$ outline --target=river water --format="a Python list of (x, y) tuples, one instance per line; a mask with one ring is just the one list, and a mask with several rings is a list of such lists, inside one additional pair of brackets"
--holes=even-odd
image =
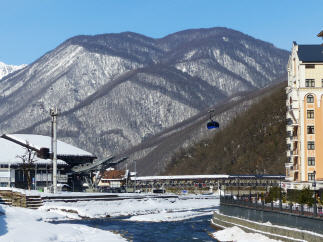
[(82, 220), (73, 221), (55, 222), (58, 223), (72, 223), (83, 224), (104, 230), (113, 231), (120, 234), (131, 241), (137, 242), (151, 242), (186, 241), (217, 241), (208, 234), (216, 231), (210, 225), (211, 215), (202, 216), (180, 221), (164, 222), (144, 222), (130, 221), (125, 218)]

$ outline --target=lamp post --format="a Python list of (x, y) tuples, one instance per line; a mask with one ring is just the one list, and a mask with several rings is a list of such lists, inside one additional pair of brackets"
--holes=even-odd
[(314, 169), (313, 174), (313, 176), (314, 180), (312, 186), (313, 186), (314, 194), (314, 203), (313, 207), (314, 213), (313, 212), (314, 216), (317, 216), (317, 212), (316, 199), (316, 177), (315, 179), (316, 175), (316, 171)]
[(281, 175), (279, 179), (280, 181), (280, 185), (279, 194), (280, 192), (279, 197), (279, 209), (282, 210), (282, 199), (281, 184), (281, 178), (282, 180)]
[(240, 184), (239, 175), (237, 179), (238, 186), (237, 190), (238, 188), (238, 192), (237, 195), (239, 201), (240, 199), (239, 188)]
[(52, 175), (53, 181), (53, 193), (57, 193), (57, 130), (57, 123), (58, 109), (56, 108), (51, 108), (50, 110), (50, 114), (52, 118), (52, 142), (51, 146), (52, 150), (52, 155), (53, 171)]
[(251, 183), (249, 180), (249, 203), (252, 203), (251, 196)]
[(136, 192), (136, 181), (137, 177), (136, 164), (136, 160), (134, 160), (135, 170), (135, 179), (134, 188), (134, 192)]

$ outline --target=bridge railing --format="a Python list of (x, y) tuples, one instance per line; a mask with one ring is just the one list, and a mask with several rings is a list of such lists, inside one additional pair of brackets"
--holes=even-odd
[(315, 204), (311, 205), (298, 204), (288, 203), (283, 203), (279, 201), (272, 201), (266, 204), (265, 200), (260, 198), (256, 196), (236, 196), (226, 195), (220, 197), (220, 204), (227, 205), (249, 208), (266, 211), (271, 211), (287, 213), (291, 214), (304, 216), (311, 217), (315, 217), (323, 219), (323, 207), (319, 205)]

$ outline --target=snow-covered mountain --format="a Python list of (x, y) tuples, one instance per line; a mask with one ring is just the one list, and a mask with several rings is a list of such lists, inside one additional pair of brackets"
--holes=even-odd
[(240, 32), (225, 28), (212, 28), (188, 30), (172, 34), (160, 39), (155, 39), (131, 32), (90, 36), (77, 36), (69, 39), (28, 66), (0, 80), (0, 133), (26, 132), (49, 135), (49, 108), (56, 105), (61, 111), (59, 118), (59, 138), (100, 156), (110, 153), (119, 153), (180, 122), (222, 101), (239, 94), (262, 88), (281, 79), (285, 74), (285, 69), (288, 57), (288, 51), (275, 48), (272, 44), (255, 39)]
[(8, 65), (0, 61), (0, 79), (1, 79), (5, 76), (6, 76), (11, 73), (18, 70), (23, 68), (27, 66), (24, 64), (16, 66), (18, 65)]

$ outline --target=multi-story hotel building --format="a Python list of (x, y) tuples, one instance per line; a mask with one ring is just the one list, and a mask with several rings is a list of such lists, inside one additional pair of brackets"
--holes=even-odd
[(319, 186), (323, 185), (323, 46), (319, 45), (299, 45), (294, 41), (288, 64), (288, 87), (286, 88), (287, 96), (287, 144), (288, 148), (287, 153), (288, 161), (285, 165), (286, 169), (286, 180), (296, 182), (300, 182), (311, 185), (316, 180)]

